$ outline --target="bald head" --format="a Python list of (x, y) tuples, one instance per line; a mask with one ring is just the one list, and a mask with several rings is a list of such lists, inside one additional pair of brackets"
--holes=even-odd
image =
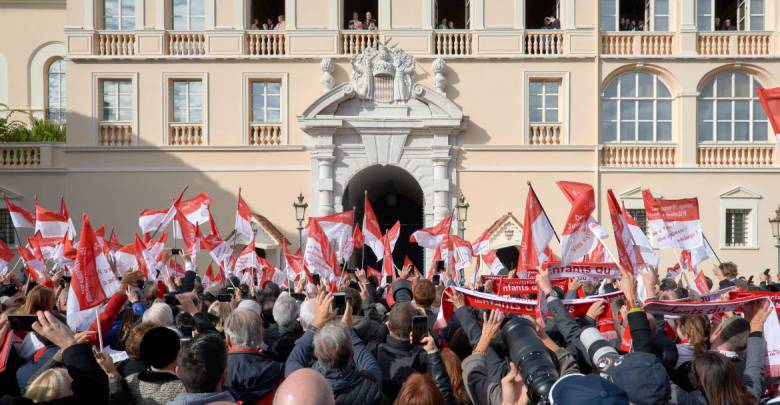
[(302, 368), (290, 374), (278, 388), (275, 395), (273, 405), (335, 405), (334, 395), (330, 385), (320, 373), (310, 368)]

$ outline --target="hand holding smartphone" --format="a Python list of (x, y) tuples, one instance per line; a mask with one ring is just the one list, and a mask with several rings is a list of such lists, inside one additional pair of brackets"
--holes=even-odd
[(331, 306), (332, 310), (338, 315), (340, 316), (344, 314), (346, 307), (346, 294), (342, 292), (332, 293), (333, 299)]
[(32, 324), (38, 320), (37, 315), (9, 315), (8, 320), (11, 330), (18, 331), (22, 331), (29, 332), (33, 331)]
[(414, 316), (412, 326), (412, 336), (413, 344), (422, 344), (422, 338), (428, 334), (428, 325), (427, 316)]

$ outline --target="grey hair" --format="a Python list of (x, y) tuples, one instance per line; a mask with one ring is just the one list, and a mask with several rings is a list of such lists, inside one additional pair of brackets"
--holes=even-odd
[(301, 325), (304, 329), (309, 326), (314, 319), (315, 315), (314, 310), (315, 310), (314, 303), (314, 299), (307, 299), (300, 305), (299, 314), (299, 318)]
[(332, 321), (327, 324), (318, 331), (314, 339), (314, 353), (318, 360), (319, 365), (326, 369), (333, 370), (343, 370), (349, 364), (352, 359), (353, 350), (351, 338), (351, 332), (337, 321)]
[(243, 308), (237, 308), (228, 317), (224, 324), (224, 330), (225, 334), (230, 340), (231, 347), (250, 348), (259, 348), (263, 342), (263, 325), (261, 317), (251, 310)]
[(162, 326), (172, 326), (174, 322), (173, 312), (168, 304), (162, 302), (158, 302), (151, 305), (144, 313), (142, 317), (142, 322), (152, 322)]
[(297, 321), (300, 309), (298, 303), (289, 293), (283, 292), (276, 300), (273, 309), (273, 318), (280, 328), (288, 328), (294, 324)]

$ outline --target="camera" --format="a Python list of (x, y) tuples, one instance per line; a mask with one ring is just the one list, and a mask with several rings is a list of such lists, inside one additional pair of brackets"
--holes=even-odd
[(603, 337), (596, 327), (589, 327), (582, 330), (580, 335), (580, 339), (587, 352), (592, 364), (602, 376), (606, 375), (607, 370), (618, 360), (622, 357)]
[(502, 337), (508, 348), (511, 360), (516, 364), (528, 390), (528, 397), (531, 404), (549, 404), (549, 393), (559, 376), (558, 370), (547, 349), (537, 335), (534, 327), (528, 319), (513, 316), (506, 321), (502, 331)]

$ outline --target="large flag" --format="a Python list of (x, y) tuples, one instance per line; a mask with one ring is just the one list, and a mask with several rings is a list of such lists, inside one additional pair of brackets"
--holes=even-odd
[(188, 221), (181, 211), (177, 211), (175, 219), (174, 236), (177, 239), (182, 239), (184, 243), (184, 253), (193, 257), (200, 251), (200, 244), (201, 236), (198, 225), (195, 225)]
[(628, 228), (634, 241), (639, 248), (640, 254), (642, 258), (643, 262), (657, 268), (659, 264), (660, 260), (659, 256), (657, 255), (646, 234), (632, 216), (628, 212), (624, 206), (622, 206), (623, 217), (628, 225)]
[(490, 250), (490, 251), (482, 255), (482, 259), (490, 270), (491, 275), (497, 275), (504, 267), (503, 263), (499, 259), (495, 250)]
[(757, 90), (758, 96), (761, 103), (774, 132), (776, 137), (776, 146), (780, 149), (780, 87), (768, 89), (758, 87)]
[(138, 220), (140, 229), (143, 234), (148, 234), (153, 232), (158, 229), (161, 225), (164, 219), (168, 213), (170, 209), (162, 210), (155, 210), (145, 209), (139, 214), (139, 218)]
[(364, 242), (372, 251), (377, 258), (384, 257), (383, 235), (382, 231), (366, 194), (364, 201), (364, 217), (362, 225), (362, 233), (364, 238)]
[(283, 243), (283, 252), (288, 271), (289, 270), (292, 270), (295, 275), (300, 275), (303, 270), (304, 264), (304, 260), (301, 256), (290, 253), (289, 248), (287, 243)]
[(40, 232), (43, 237), (55, 237), (60, 238), (68, 232), (69, 228), (68, 218), (61, 214), (41, 207), (36, 200), (35, 202), (36, 212), (35, 232)]
[(64, 196), (61, 196), (61, 202), (60, 213), (67, 219), (68, 227), (67, 233), (68, 237), (72, 240), (76, 236), (75, 229), (72, 219), (70, 215), (65, 201)]
[(157, 280), (158, 276), (157, 271), (157, 261), (154, 252), (150, 251), (136, 233), (135, 238), (135, 245), (134, 252), (138, 269), (143, 273), (148, 280)]
[(450, 263), (455, 269), (460, 270), (465, 268), (471, 265), (473, 253), (471, 244), (467, 241), (455, 235), (449, 234), (443, 241), (442, 255), (444, 260), (447, 261), (452, 260)]
[(207, 249), (214, 262), (219, 266), (223, 266), (229, 261), (233, 251), (232, 246), (218, 236), (213, 233), (207, 236), (201, 236), (201, 245)]
[(304, 255), (304, 261), (308, 270), (318, 274), (327, 281), (335, 279), (339, 272), (334, 249), (329, 242), (327, 237), (316, 219), (311, 219), (308, 224), (308, 235)]
[(203, 192), (188, 200), (180, 200), (176, 205), (176, 209), (183, 214), (190, 223), (197, 225), (204, 223), (209, 220), (209, 212), (208, 208), (213, 202), (207, 193)]
[(567, 182), (562, 182), (557, 183), (563, 193), (572, 204), (571, 210), (567, 219), (561, 238), (561, 260), (565, 266), (581, 259), (595, 248), (600, 241), (599, 237), (602, 232), (597, 232), (598, 225), (591, 215), (595, 208), (595, 194), (591, 186), (583, 183)]
[(651, 233), (651, 238), (655, 248), (676, 248), (689, 250), (699, 247), (703, 242), (699, 213), (698, 202), (696, 198), (672, 200), (655, 199), (649, 190), (645, 189), (643, 195), (648, 227)]
[(472, 243), (472, 251), (475, 256), (484, 254), (488, 253), (489, 249), (489, 230), (485, 230), (480, 236), (477, 240)]
[(35, 215), (21, 207), (11, 203), (5, 194), (3, 197), (6, 205), (9, 211), (10, 216), (13, 224), (15, 228), (19, 229), (24, 228), (35, 228)]
[(123, 246), (114, 252), (114, 260), (118, 272), (122, 275), (131, 270), (138, 268), (138, 263), (136, 249), (137, 244), (134, 242)]
[(353, 231), (353, 226), (354, 210), (350, 210), (326, 216), (316, 218), (317, 221), (328, 239), (336, 241), (338, 247), (336, 251), (338, 263), (348, 259), (352, 252), (352, 246), (351, 235)]
[(40, 283), (49, 279), (48, 273), (46, 267), (44, 258), (39, 246), (33, 241), (28, 241), (29, 249), (22, 246), (17, 247), (22, 261), (33, 280)]
[(1, 239), (0, 242), (0, 276), (4, 275), (9, 271), (8, 267), (9, 263), (13, 258), (15, 254)]
[(541, 264), (548, 259), (552, 259), (545, 255), (545, 251), (555, 233), (554, 229), (530, 183), (525, 208), (523, 236), (520, 248), (521, 252), (520, 255), (522, 262), (519, 266), (522, 271), (526, 271), (532, 269), (538, 269)]
[(248, 205), (241, 196), (241, 189), (239, 189), (238, 199), (238, 203), (235, 221), (235, 229), (237, 234), (241, 235), (247, 239), (251, 239), (254, 235), (251, 223), (252, 212)]
[(261, 268), (259, 260), (255, 250), (255, 240), (253, 236), (247, 245), (240, 253), (236, 259), (233, 268), (233, 274), (238, 275), (241, 271), (251, 269), (259, 269)]
[(433, 227), (429, 228), (425, 228), (415, 231), (411, 236), (409, 242), (415, 242), (422, 247), (430, 249), (435, 249), (441, 245), (446, 237), (450, 232), (452, 221), (452, 217), (450, 214)]
[(644, 264), (640, 252), (640, 248), (634, 240), (630, 227), (620, 206), (612, 190), (608, 189), (607, 193), (608, 205), (616, 244), (618, 252), (618, 258), (622, 267), (633, 274), (637, 274), (639, 267)]
[(699, 264), (708, 259), (713, 257), (717, 257), (714, 251), (707, 238), (702, 234), (703, 243), (699, 247), (692, 249), (689, 251), (691, 271), (695, 271)]

